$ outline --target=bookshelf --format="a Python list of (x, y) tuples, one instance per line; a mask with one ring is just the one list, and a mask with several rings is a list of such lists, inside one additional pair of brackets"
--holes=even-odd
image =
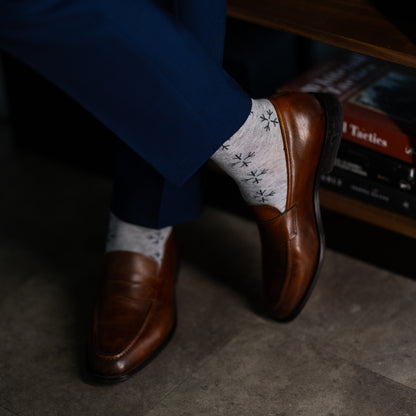
[[(231, 17), (298, 35), (346, 49), (410, 67), (416, 68), (416, 32), (410, 3), (398, 0), (387, 11), (385, 2), (372, 0), (321, 0), (312, 2), (308, 0), (228, 0), (227, 13)], [(370, 223), (407, 236), (416, 239), (416, 220), (357, 200), (337, 193), (322, 189), (320, 193), (322, 207), (331, 211)]]
[(394, 212), (383, 209), (343, 195), (338, 193), (334, 193), (325, 189), (320, 189), (320, 202), (322, 207), (340, 214), (354, 218), (404, 235), (411, 238), (416, 239), (416, 220), (412, 218), (398, 214)]
[(414, 28), (414, 20), (415, 14), (412, 8), (412, 3), (401, 0), (397, 0), (390, 6), (392, 10), (387, 10), (386, 1), (364, 0), (321, 0), (317, 1), (301, 0), (228, 0), (228, 12), (229, 16), (275, 29), (281, 30), (346, 49), (404, 65), (416, 68), (416, 32)]

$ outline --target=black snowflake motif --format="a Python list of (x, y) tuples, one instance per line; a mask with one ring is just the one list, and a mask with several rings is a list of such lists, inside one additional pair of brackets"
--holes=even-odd
[(115, 231), (110, 231), (107, 236), (107, 241), (109, 241), (109, 242), (114, 240), (116, 238), (116, 234)]
[(161, 233), (160, 231), (156, 231), (153, 233), (148, 235), (147, 238), (149, 241), (155, 245), (158, 245), (160, 243), (161, 239)]
[(267, 113), (266, 117), (263, 113), (260, 117), (262, 123), (265, 123), (264, 128), (266, 131), (270, 131), (270, 127), (272, 124), (275, 128), (276, 127), (278, 123), (278, 119), (276, 118), (272, 119), (273, 112), (271, 110), (267, 110), (266, 115)]
[(262, 203), (268, 202), (268, 198), (275, 195), (275, 192), (273, 191), (260, 190), (255, 193), (254, 198), (258, 200)]
[(221, 146), (221, 150), (224, 151), (229, 150), (230, 144), (228, 144), (225, 143)]
[(251, 159), (255, 156), (255, 152), (250, 152), (246, 155), (241, 154), (243, 153), (236, 154), (234, 155), (233, 160), (237, 161), (233, 163), (230, 165), (233, 167), (237, 166), (238, 167), (248, 167), (248, 166), (251, 162), (250, 158)]
[(249, 176), (241, 181), (248, 183), (257, 184), (261, 182), (262, 180), (262, 176), (266, 174), (268, 171), (268, 169), (264, 169), (260, 170), (254, 170), (249, 172), (247, 176)]

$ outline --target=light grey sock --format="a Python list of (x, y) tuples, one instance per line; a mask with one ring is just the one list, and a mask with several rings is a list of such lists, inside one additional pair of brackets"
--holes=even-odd
[(112, 213), (110, 213), (109, 227), (106, 248), (106, 252), (117, 251), (129, 251), (139, 253), (155, 259), (160, 265), (163, 257), (165, 244), (172, 231), (172, 227), (167, 227), (160, 229), (154, 229), (136, 225), (122, 221)]
[(245, 201), (252, 205), (270, 205), (276, 207), (281, 213), (286, 210), (288, 179), (287, 166), (281, 129), (277, 114), (272, 103), (266, 99), (257, 99), (252, 101), (251, 113), (241, 128), (216, 151), (212, 158), (223, 170), (235, 180)]

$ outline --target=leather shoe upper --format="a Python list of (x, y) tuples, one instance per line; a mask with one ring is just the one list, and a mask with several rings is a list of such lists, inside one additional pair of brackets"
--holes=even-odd
[[(288, 190), (286, 211), (282, 213), (276, 208), (266, 205), (251, 206), (259, 228), (262, 245), (263, 285), (267, 307), (274, 318), (283, 321), (293, 319), (300, 311), (314, 283), (323, 255), (323, 234), (319, 211), (318, 184), (325, 151), (326, 121), (326, 110), (315, 96), (304, 93), (284, 93), (270, 98), (276, 109), (281, 125), (286, 155), (288, 178)], [(338, 131), (341, 120), (337, 120)], [(340, 144), (334, 142), (334, 147)], [(339, 131), (334, 133), (341, 135)]]
[(175, 303), (174, 288), (177, 265), (177, 247), (173, 232), (166, 243), (164, 256), (160, 267), (154, 259), (138, 253), (123, 251), (117, 251), (106, 253), (104, 261), (104, 275), (100, 286), (98, 298), (95, 307), (88, 354), (89, 368), (94, 376), (105, 381), (118, 381), (126, 378), (150, 359), (167, 340), (175, 325)]

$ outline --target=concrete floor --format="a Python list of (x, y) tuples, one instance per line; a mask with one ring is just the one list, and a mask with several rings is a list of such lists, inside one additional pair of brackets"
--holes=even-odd
[(0, 156), (0, 277), (0, 416), (25, 415), (87, 415), (200, 416), (204, 415), (313, 416), (354, 416), (361, 415), (416, 416), (416, 286), (415, 281), (328, 249), (321, 276), (309, 302), (300, 316), (290, 324), (277, 324), (265, 316), (261, 302), (259, 244), (255, 225), (250, 221), (210, 207), (198, 221), (179, 227), (182, 246), (182, 261), (177, 290), (179, 323), (173, 339), (157, 358), (130, 380), (115, 386), (99, 386), (89, 383), (83, 373), (86, 330), (95, 286), (99, 275), (104, 244), (111, 184), (108, 179), (38, 155), (14, 154), (11, 147)]

